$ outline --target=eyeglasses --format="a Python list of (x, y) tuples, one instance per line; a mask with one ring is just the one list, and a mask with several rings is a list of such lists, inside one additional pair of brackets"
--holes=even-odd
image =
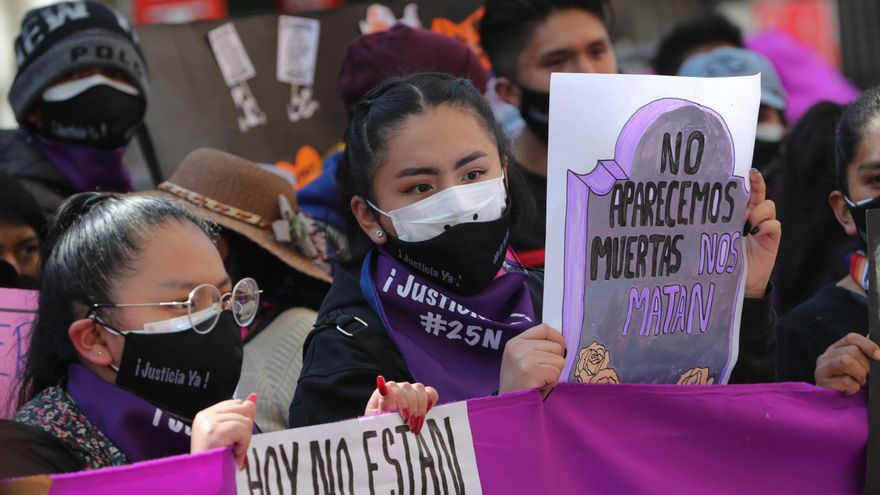
[(121, 331), (105, 323), (95, 312), (100, 309), (128, 307), (186, 307), (187, 315), (145, 324), (143, 330), (129, 330), (128, 333), (151, 334), (173, 333), (192, 329), (198, 333), (205, 334), (213, 330), (223, 310), (231, 311), (237, 324), (243, 327), (253, 322), (258, 311), (261, 291), (253, 278), (244, 278), (238, 282), (230, 293), (221, 294), (218, 288), (210, 284), (201, 284), (191, 291), (186, 301), (151, 303), (107, 304), (93, 304), (90, 308), (88, 316), (102, 325), (117, 333)]

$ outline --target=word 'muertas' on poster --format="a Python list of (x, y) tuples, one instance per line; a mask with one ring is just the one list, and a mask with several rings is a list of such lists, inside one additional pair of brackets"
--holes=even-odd
[[(758, 77), (733, 78), (740, 88), (702, 101), (695, 86), (711, 85), (720, 79), (671, 78), (647, 76), (588, 76), (553, 77), (551, 113), (550, 187), (559, 194), (548, 194), (548, 269), (545, 298), (562, 299), (545, 312), (545, 319), (564, 333), (568, 350), (563, 380), (592, 383), (666, 383), (701, 384), (726, 383), (736, 362), (746, 262), (743, 233), (749, 194), (747, 173), (752, 150), (739, 148), (736, 142), (753, 142), (758, 105)], [(565, 105), (559, 98), (578, 93), (606, 95), (601, 99), (611, 101), (617, 126), (602, 118), (610, 110), (587, 109), (579, 115), (556, 110)], [(590, 128), (590, 123), (573, 122), (570, 118), (603, 119), (606, 124), (573, 154), (566, 132), (572, 127)], [(654, 93), (622, 91), (610, 82), (616, 78), (653, 80)], [(751, 120), (747, 112), (730, 111), (736, 105), (753, 110)]]

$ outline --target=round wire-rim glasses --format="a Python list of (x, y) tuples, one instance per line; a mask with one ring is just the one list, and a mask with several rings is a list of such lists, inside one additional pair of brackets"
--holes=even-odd
[(92, 304), (88, 315), (104, 326), (117, 332), (121, 332), (103, 321), (93, 312), (100, 309), (127, 307), (184, 307), (188, 310), (186, 315), (144, 324), (143, 330), (130, 330), (126, 333), (155, 334), (179, 332), (191, 329), (200, 334), (207, 334), (214, 328), (222, 312), (226, 310), (231, 311), (237, 325), (244, 327), (250, 325), (254, 320), (258, 311), (261, 291), (253, 278), (248, 277), (240, 280), (229, 293), (222, 294), (216, 286), (209, 284), (198, 285), (190, 292), (186, 301), (147, 303)]

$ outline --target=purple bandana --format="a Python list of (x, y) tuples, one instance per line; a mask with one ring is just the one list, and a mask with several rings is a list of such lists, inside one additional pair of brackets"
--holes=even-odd
[(489, 395), (498, 390), (502, 354), (507, 341), (537, 324), (526, 282), (527, 277), (519, 264), (508, 255), (501, 272), (482, 293), (471, 296), (461, 296), (437, 287), (414, 273), (382, 249), (375, 249), (367, 256), (362, 267), (360, 284), (367, 301), (381, 318), (416, 380), (437, 389), (444, 403)]
[(71, 184), (79, 192), (95, 191), (124, 193), (133, 191), (130, 175), (127, 169), (123, 166), (122, 159), (125, 148), (109, 150), (45, 139), (38, 135), (33, 134), (32, 141), (42, 154), (47, 157), (58, 170)]
[(68, 370), (67, 391), (84, 415), (124, 453), (129, 463), (187, 453), (190, 451), (191, 427), (142, 399), (117, 387), (96, 375), (82, 365), (72, 363)]

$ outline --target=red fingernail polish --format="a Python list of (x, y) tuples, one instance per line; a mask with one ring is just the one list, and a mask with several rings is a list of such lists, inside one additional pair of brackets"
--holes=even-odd
[(409, 414), (407, 408), (403, 408), (402, 411), (403, 415), (403, 419), (405, 423), (408, 422), (409, 418)]
[(378, 375), (376, 380), (377, 388), (381, 396), (387, 396), (388, 392), (385, 379), (382, 375)]
[(432, 400), (428, 400), (426, 412), (430, 410), (434, 404)]
[(425, 420), (425, 416), (421, 416), (417, 419), (416, 424), (416, 429), (415, 433), (417, 434), (420, 433), (424, 425)]
[(257, 403), (258, 396), (256, 393), (253, 393), (249, 394), (246, 400), (251, 402), (255, 404)]

